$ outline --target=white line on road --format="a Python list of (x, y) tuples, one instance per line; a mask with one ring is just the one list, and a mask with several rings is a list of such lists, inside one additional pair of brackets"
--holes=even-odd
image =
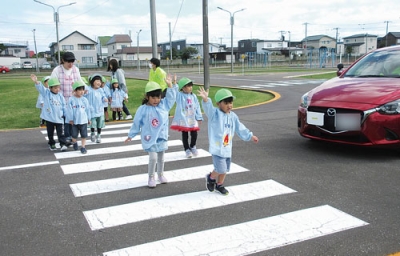
[(146, 220), (168, 216), (176, 214), (213, 208), (221, 206), (234, 204), (247, 201), (270, 197), (278, 195), (297, 192), (289, 188), (272, 180), (263, 181), (228, 187), (229, 192), (229, 196), (223, 196), (216, 192), (203, 191), (152, 199), (148, 200), (87, 211), (83, 212), (92, 230), (97, 230)]
[(246, 255), (288, 245), (358, 227), (369, 225), (367, 223), (332, 207), (328, 205), (318, 206), (319, 207), (310, 208), (274, 216), (247, 222), (184, 235), (112, 251), (103, 253), (104, 256), (131, 255), (140, 256), (164, 255), (162, 256), (183, 255), (187, 256), (204, 255), (233, 256)]
[(8, 166), (4, 167), (0, 167), (0, 171), (16, 169), (27, 168), (33, 167), (42, 166), (50, 165), (59, 164), (59, 161), (51, 161), (49, 162), (43, 162), (28, 164), (20, 165)]
[[(109, 179), (78, 183), (74, 184), (70, 184), (71, 189), (76, 197), (88, 196), (89, 195), (104, 193), (117, 191), (147, 186), (148, 174), (144, 173), (145, 174), (141, 174), (116, 178)], [(207, 171), (213, 170), (213, 165), (211, 164), (209, 165), (205, 165), (169, 171), (164, 172), (165, 176), (168, 180), (169, 183), (204, 178)], [(249, 171), (249, 170), (233, 163), (232, 162), (231, 168), (229, 173), (237, 173)]]
[[(106, 170), (115, 168), (136, 166), (141, 165), (148, 165), (148, 155), (143, 155), (143, 156), (123, 158), (106, 160), (72, 164), (66, 165), (60, 165), (65, 175), (79, 173), (92, 172)], [(167, 162), (183, 160), (190, 160), (185, 155), (185, 151), (181, 151), (177, 152), (173, 152), (165, 153), (164, 158), (164, 162)], [(212, 155), (203, 149), (198, 149), (199, 154), (196, 158), (208, 157)]]

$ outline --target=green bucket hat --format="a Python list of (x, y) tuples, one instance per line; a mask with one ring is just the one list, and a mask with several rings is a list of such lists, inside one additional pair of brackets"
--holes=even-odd
[(96, 73), (89, 76), (89, 82), (91, 82), (93, 78), (98, 77), (100, 77), (100, 80), (104, 79), (102, 78), (104, 77), (100, 74)]
[(51, 87), (60, 85), (60, 83), (58, 79), (56, 78), (50, 78), (48, 81), (48, 86)]
[(44, 83), (51, 78), (51, 76), (47, 76), (42, 79), (42, 83)]
[(218, 102), (219, 102), (227, 98), (232, 97), (233, 97), (234, 100), (235, 98), (232, 94), (228, 89), (221, 89), (217, 91), (215, 95), (215, 101)]
[(182, 90), (183, 87), (190, 83), (193, 83), (192, 80), (188, 79), (190, 78), (183, 77), (179, 80), (178, 84), (179, 90)]
[(145, 93), (146, 93), (160, 89), (161, 89), (161, 87), (158, 83), (151, 81), (147, 83), (145, 87)]
[(85, 83), (83, 84), (85, 85), (89, 84), (88, 83), (87, 79), (85, 77), (81, 77), (81, 82)]
[(83, 87), (87, 84), (84, 83), (84, 81), (81, 81), (84, 79), (82, 76), (82, 80), (78, 80), (79, 81), (74, 82), (72, 86), (73, 90), (75, 90), (79, 87)]
[(117, 79), (115, 78), (111, 80), (111, 84), (118, 83), (119, 83)]

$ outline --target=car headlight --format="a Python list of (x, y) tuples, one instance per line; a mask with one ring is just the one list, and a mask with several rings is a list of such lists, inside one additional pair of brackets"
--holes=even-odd
[(379, 108), (378, 106), (378, 112), (382, 114), (400, 114), (400, 99), (393, 101), (380, 106)]
[(309, 92), (305, 93), (301, 98), (300, 102), (300, 106), (304, 108), (308, 108), (309, 104), (310, 106), (311, 101), (311, 97), (309, 96)]

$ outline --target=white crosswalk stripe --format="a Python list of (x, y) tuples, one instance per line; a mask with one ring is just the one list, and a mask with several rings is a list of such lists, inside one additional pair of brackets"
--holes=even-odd
[[(296, 211), (226, 226), (216, 226), (212, 229), (199, 231), (165, 239), (152, 241), (124, 248), (110, 248), (102, 254), (108, 256), (123, 255), (245, 255), (284, 246), (366, 225), (367, 223), (328, 205), (317, 206), (317, 207), (301, 209)], [(216, 192), (209, 192), (205, 186), (205, 175), (213, 169), (209, 152), (198, 148), (199, 154), (194, 162), (186, 157), (180, 140), (169, 140), (169, 148), (164, 157), (165, 163), (180, 161), (180, 169), (166, 169), (164, 173), (168, 180), (168, 184), (156, 185), (165, 188), (179, 186), (179, 182), (196, 180), (203, 184), (204, 190), (158, 197), (136, 201), (134, 195), (130, 203), (111, 205), (102, 205), (98, 208), (85, 209), (82, 214), (92, 231), (128, 225), (136, 225), (141, 222), (197, 212), (207, 212), (217, 208), (232, 205), (239, 205), (249, 201), (263, 200), (284, 195), (296, 194), (296, 191), (274, 180), (263, 180), (256, 182), (228, 185), (229, 195), (223, 196)], [(148, 164), (148, 154), (142, 150), (139, 136), (135, 137), (129, 144), (123, 143), (127, 136), (131, 123), (108, 124), (102, 132), (102, 143), (93, 143), (87, 140), (88, 150), (86, 155), (70, 149), (66, 152), (54, 152), (64, 174), (73, 176), (75, 183), (69, 185), (74, 197), (89, 200), (94, 196), (111, 198), (117, 193), (128, 193), (132, 197), (132, 189), (139, 189), (147, 186), (148, 173), (112, 177), (109, 171), (106, 179), (89, 180), (86, 174), (95, 172), (97, 177), (106, 171), (117, 168), (131, 170), (135, 167)], [(251, 170), (231, 162), (230, 176), (242, 173), (251, 174)], [(281, 82), (253, 85), (261, 88), (301, 84), (300, 80), (289, 83)], [(215, 240), (215, 233), (228, 234)], [(126, 157), (129, 152), (133, 153), (131, 157)], [(41, 132), (46, 137), (46, 131)]]

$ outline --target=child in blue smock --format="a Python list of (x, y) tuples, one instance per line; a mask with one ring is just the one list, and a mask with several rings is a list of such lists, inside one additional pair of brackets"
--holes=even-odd
[[(185, 153), (187, 158), (191, 158), (193, 156), (197, 156), (198, 152), (196, 146), (197, 138), (200, 124), (203, 119), (201, 112), (200, 105), (196, 95), (192, 93), (193, 87), (193, 82), (188, 78), (184, 77), (179, 80), (178, 85), (179, 91), (177, 95), (176, 102), (176, 108), (174, 117), (171, 124), (171, 129), (182, 132), (182, 140)], [(190, 145), (189, 142), (189, 132), (190, 134)]]
[(231, 162), (233, 137), (235, 133), (244, 141), (252, 141), (258, 144), (258, 138), (248, 129), (241, 123), (238, 117), (232, 110), (234, 97), (228, 89), (221, 89), (216, 92), (215, 99), (218, 107), (214, 107), (211, 100), (208, 96), (208, 92), (202, 86), (198, 91), (198, 95), (202, 97), (202, 106), (205, 113), (208, 118), (209, 151), (212, 155), (214, 169), (211, 173), (206, 175), (206, 187), (211, 192), (215, 190), (224, 195), (229, 195), (228, 191), (223, 185), (227, 172), (229, 172)]
[[(41, 94), (39, 93), (36, 105), (36, 108), (39, 108), (41, 113), (43, 106), (43, 98)], [(42, 79), (42, 83), (44, 87), (48, 88), (48, 80), (52, 77), (48, 76), (47, 76)], [(46, 127), (44, 119), (40, 118), (40, 123), (39, 127)]]
[(110, 92), (110, 88), (106, 85), (107, 83), (107, 81), (105, 77), (103, 75), (102, 80), (102, 82), (100, 87), (103, 91), (103, 95), (108, 99), (109, 99), (109, 102), (103, 102), (104, 112), (105, 122), (109, 122), (109, 118), (108, 107), (110, 103), (110, 99), (111, 95)]
[(54, 137), (54, 128), (57, 134), (59, 143), (60, 143), (61, 151), (66, 151), (67, 149), (65, 138), (63, 132), (64, 117), (66, 113), (66, 107), (65, 100), (61, 92), (60, 83), (57, 78), (50, 78), (48, 81), (48, 88), (44, 87), (42, 83), (37, 80), (37, 76), (31, 73), (31, 80), (35, 83), (35, 87), (43, 98), (43, 105), (40, 117), (46, 121), (46, 125), (49, 142), (48, 142), (50, 150), (52, 151), (56, 150), (55, 142)]
[[(101, 142), (101, 130), (105, 127), (104, 110), (103, 102), (108, 102), (108, 97), (104, 96), (103, 91), (100, 87), (102, 82), (102, 75), (98, 74), (92, 74), (89, 78), (90, 87), (86, 86), (85, 89), (87, 89), (87, 94), (84, 95), (88, 100), (91, 107), (91, 122), (90, 126), (91, 132), (91, 141), (99, 143)], [(94, 133), (97, 128), (97, 135)]]
[(115, 78), (111, 80), (112, 89), (110, 90), (111, 100), (111, 105), (110, 105), (112, 112), (112, 116), (113, 120), (121, 120), (123, 119), (122, 115), (123, 107), (123, 101), (127, 99), (128, 95), (119, 87), (119, 83), (117, 79), (115, 79)]
[(175, 103), (177, 91), (177, 87), (172, 87), (171, 77), (167, 76), (166, 82), (168, 86), (165, 98), (162, 98), (162, 90), (160, 85), (155, 82), (148, 82), (145, 87), (145, 97), (142, 102), (142, 104), (138, 109), (134, 117), (133, 123), (128, 134), (128, 138), (124, 142), (130, 142), (137, 134), (141, 133), (141, 142), (144, 150), (149, 153), (148, 176), (149, 174), (148, 185), (150, 189), (156, 187), (155, 175), (156, 165), (159, 183), (167, 183), (167, 180), (164, 175), (164, 153), (168, 148), (168, 140), (169, 112)]
[(85, 82), (78, 80), (72, 85), (73, 89), (73, 93), (68, 102), (67, 107), (67, 115), (66, 119), (71, 126), (72, 130), (71, 136), (74, 150), (78, 150), (78, 145), (77, 140), (79, 133), (81, 136), (81, 148), (80, 150), (83, 155), (87, 153), (86, 147), (87, 129), (87, 125), (90, 124), (91, 116), (90, 106), (88, 100), (83, 96), (85, 91)]

